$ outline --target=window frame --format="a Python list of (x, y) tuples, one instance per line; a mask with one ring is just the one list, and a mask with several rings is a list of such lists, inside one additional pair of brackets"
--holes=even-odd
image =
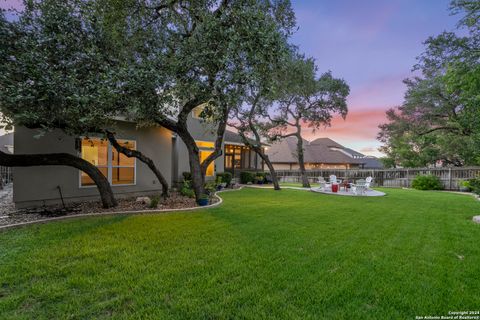
[[(134, 156), (134, 163), (133, 167), (134, 171), (134, 176), (133, 183), (125, 184), (113, 184), (112, 182), (113, 172), (112, 168), (132, 168), (129, 166), (113, 166), (112, 159), (113, 151), (114, 149), (110, 142), (106, 138), (107, 145), (107, 177), (106, 177), (111, 187), (137, 186), (137, 160)], [(92, 188), (97, 187), (95, 184), (91, 185), (82, 185), (82, 175), (83, 171), (78, 170), (78, 185), (80, 189), (87, 188)], [(80, 136), (80, 144), (79, 157), (83, 159), (82, 156), (82, 145), (81, 141), (88, 137)], [(124, 139), (120, 138), (116, 140), (120, 140), (133, 141), (135, 144), (135, 151), (137, 148), (138, 144), (137, 140), (131, 139)], [(91, 139), (98, 139), (103, 140), (99, 137), (89, 137)], [(105, 168), (105, 166), (101, 166), (101, 167)], [(95, 166), (98, 168), (100, 166)]]

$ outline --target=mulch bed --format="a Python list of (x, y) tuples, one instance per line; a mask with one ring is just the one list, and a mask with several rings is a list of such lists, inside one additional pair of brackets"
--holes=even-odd
[[(62, 206), (46, 206), (38, 208), (15, 210), (11, 198), (11, 191), (8, 189), (8, 194), (4, 195), (0, 213), (0, 226), (41, 220), (53, 217), (68, 216), (81, 214), (113, 212), (132, 211), (165, 210), (172, 209), (193, 208), (198, 206), (195, 199), (183, 196), (177, 192), (172, 192), (169, 198), (160, 200), (158, 206), (152, 207), (143, 202), (137, 202), (137, 197), (129, 198), (121, 198), (117, 199), (118, 203), (117, 207), (106, 209), (103, 208), (100, 201), (96, 201), (77, 203), (68, 203), (64, 209)], [(216, 197), (212, 197), (210, 205), (219, 201)]]

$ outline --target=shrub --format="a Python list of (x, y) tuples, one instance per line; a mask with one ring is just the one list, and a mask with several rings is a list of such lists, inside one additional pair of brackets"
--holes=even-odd
[(192, 198), (196, 195), (195, 194), (191, 186), (191, 182), (187, 180), (186, 179), (183, 183), (182, 187), (180, 191), (180, 193), (184, 196)]
[(217, 178), (221, 177), (221, 181), (218, 183), (226, 183), (227, 187), (230, 186), (232, 179), (232, 174), (229, 172), (225, 172), (221, 173), (217, 173)]
[(157, 208), (160, 201), (160, 196), (155, 196), (151, 198), (150, 206), (148, 207), (153, 208)]
[(480, 176), (475, 177), (477, 178), (473, 178), (469, 180), (468, 181), (468, 187), (470, 188), (472, 192), (478, 195), (480, 195)]
[(256, 175), (258, 181), (265, 182), (267, 174), (266, 172), (257, 172)]
[(242, 184), (248, 184), (249, 182), (252, 183), (254, 182), (255, 174), (251, 172), (246, 171), (242, 171), (240, 174), (240, 180)]
[(205, 191), (209, 194), (211, 194), (215, 192), (216, 190), (216, 186), (217, 186), (216, 182), (212, 181), (208, 181), (210, 182), (205, 183), (204, 188), (205, 186)]
[(184, 172), (182, 173), (184, 181), (192, 181), (192, 176), (190, 172)]
[(439, 190), (443, 189), (443, 186), (440, 180), (437, 176), (429, 175), (419, 175), (417, 176), (416, 176), (412, 183), (412, 188), (419, 190)]

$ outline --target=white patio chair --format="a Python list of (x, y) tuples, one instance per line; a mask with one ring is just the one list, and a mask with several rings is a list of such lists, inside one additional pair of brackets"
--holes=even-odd
[(364, 195), (367, 190), (367, 182), (364, 180), (360, 180), (355, 183), (356, 184), (351, 184), (351, 188), (353, 193), (356, 195)]
[(369, 189), (370, 189), (371, 185), (373, 181), (373, 177), (370, 176), (365, 179), (366, 188)]
[(323, 177), (319, 177), (318, 180), (319, 185), (320, 183), (319, 189), (324, 190), (325, 190), (327, 183)]

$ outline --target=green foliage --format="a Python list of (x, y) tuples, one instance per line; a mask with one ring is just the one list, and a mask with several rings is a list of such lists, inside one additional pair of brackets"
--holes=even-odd
[(437, 36), (428, 38), (425, 42), (425, 51), (419, 58), (415, 68), (421, 76), (405, 80), (407, 90), (403, 104), (397, 109), (392, 109), (387, 112), (388, 123), (381, 125), (378, 139), (385, 144), (381, 150), (398, 165), (406, 167), (430, 165), (439, 160), (446, 164), (458, 166), (480, 164), (480, 127), (477, 122), (480, 117), (479, 98), (480, 86), (480, 34), (477, 20), (480, 13), (480, 7), (476, 1), (454, 0), (451, 5), (452, 12), (466, 15), (460, 21), (460, 27), (466, 27), (467, 31), (463, 37), (453, 32), (444, 32)]
[(431, 175), (417, 175), (412, 182), (412, 188), (419, 190), (442, 190), (443, 186), (440, 180), (437, 176)]
[(214, 181), (209, 181), (205, 183), (205, 190), (208, 194), (212, 194), (216, 192), (217, 188), (217, 183)]
[(181, 190), (180, 188), (180, 193), (184, 196), (192, 198), (196, 197), (195, 196), (195, 194), (192, 188), (191, 181), (187, 180), (185, 180), (182, 185)]
[(254, 182), (255, 174), (254, 172), (245, 171), (241, 171), (243, 172), (240, 172), (240, 182), (243, 184), (253, 183)]
[(158, 207), (158, 205), (160, 202), (161, 197), (157, 195), (158, 196), (154, 196), (151, 198), (151, 202), (149, 207), (154, 209)]
[(480, 195), (480, 176), (475, 177), (477, 178), (473, 178), (469, 180), (468, 181), (468, 186), (471, 190), (473, 192), (478, 195)]
[(220, 183), (222, 183), (222, 182), (227, 184), (227, 187), (230, 186), (232, 179), (232, 174), (229, 172), (225, 172), (221, 173), (217, 173), (217, 178), (218, 176), (221, 180)]
[(191, 181), (192, 179), (192, 174), (189, 172), (182, 172), (183, 180), (186, 181)]
[(255, 172), (254, 182), (257, 183), (264, 183), (266, 182), (266, 178), (267, 174), (266, 172), (257, 172), (256, 174)]
[(0, 12), (0, 41), (1, 45), (0, 72), (0, 110), (2, 121), (10, 126), (20, 125), (45, 131), (59, 129), (72, 134), (88, 134), (108, 125), (112, 116), (122, 111), (114, 102), (120, 91), (115, 79), (120, 67), (117, 63), (115, 51), (110, 47), (108, 35), (102, 27), (103, 17), (97, 13), (93, 6), (83, 1), (29, 1), (24, 10), (19, 13), (19, 18), (12, 21), (6, 21)]

